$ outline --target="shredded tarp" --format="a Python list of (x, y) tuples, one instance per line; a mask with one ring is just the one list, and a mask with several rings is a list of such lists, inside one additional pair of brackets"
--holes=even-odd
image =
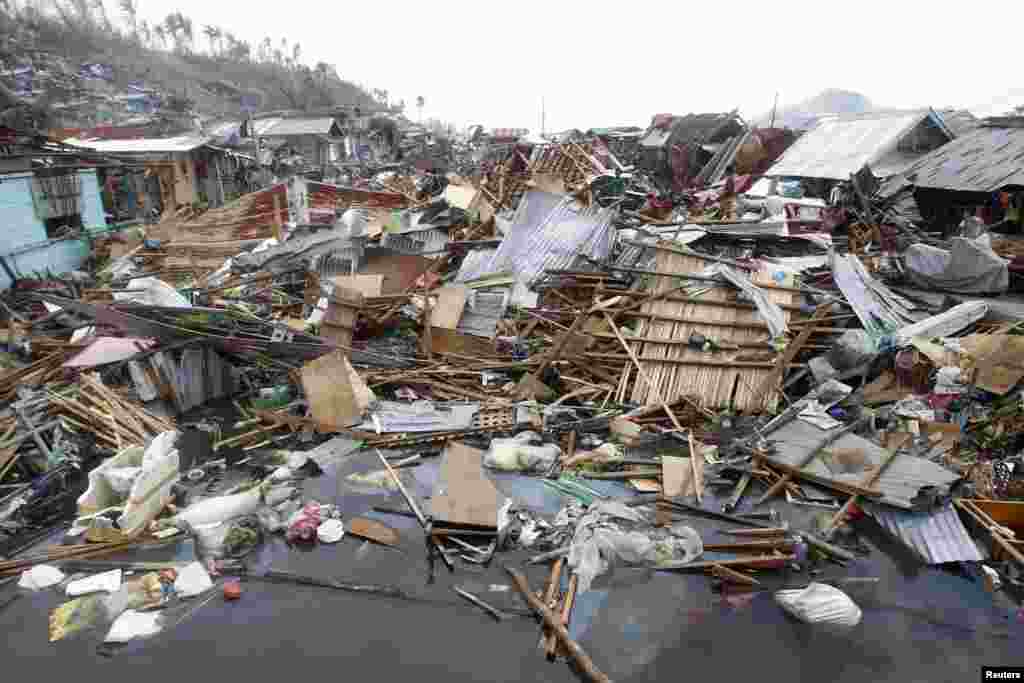
[(954, 237), (951, 241), (951, 249), (947, 250), (920, 243), (911, 245), (904, 254), (907, 279), (915, 285), (925, 289), (946, 291), (967, 294), (993, 294), (1005, 292), (1009, 286), (1009, 262), (993, 252), (988, 244), (988, 235), (976, 240)]

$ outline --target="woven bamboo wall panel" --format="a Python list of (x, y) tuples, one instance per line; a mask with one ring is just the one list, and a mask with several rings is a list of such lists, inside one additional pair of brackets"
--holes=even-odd
[[(651, 341), (632, 342), (633, 350), (640, 359), (662, 358), (673, 362), (641, 361), (645, 372), (657, 388), (654, 392), (633, 367), (627, 366), (619, 386), (619, 398), (645, 404), (656, 404), (659, 393), (669, 404), (685, 395), (700, 395), (706, 408), (731, 408), (742, 411), (776, 410), (778, 400), (777, 392), (755, 398), (754, 393), (771, 368), (741, 368), (701, 365), (701, 361), (734, 362), (741, 356), (750, 356), (751, 349), (727, 350), (712, 354), (692, 349), (678, 342), (689, 338), (695, 332), (728, 345), (768, 341), (769, 335), (766, 328), (724, 326), (713, 323), (762, 322), (756, 310), (719, 306), (714, 302), (735, 301), (737, 293), (733, 287), (706, 282), (694, 285), (705, 291), (699, 295), (701, 303), (658, 301), (648, 303), (642, 309), (642, 313), (679, 318), (708, 320), (708, 325), (641, 317), (636, 336), (676, 342), (670, 345)], [(711, 264), (702, 258), (660, 249), (655, 260), (658, 273), (698, 273)], [(651, 293), (660, 293), (681, 284), (674, 278), (655, 276)], [(795, 292), (766, 290), (770, 299), (778, 304), (794, 304)], [(767, 274), (757, 273), (752, 280), (756, 284), (771, 284)], [(784, 312), (788, 323), (791, 314)]]

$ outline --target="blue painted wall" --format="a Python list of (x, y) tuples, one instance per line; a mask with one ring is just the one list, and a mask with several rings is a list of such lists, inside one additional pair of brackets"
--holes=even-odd
[[(71, 240), (48, 242), (43, 222), (36, 216), (32, 200), (31, 187), (32, 173), (21, 173), (0, 174), (0, 253), (18, 276), (30, 276), (35, 272), (50, 271), (57, 274), (78, 268), (88, 253), (88, 245), (81, 241)], [(92, 231), (105, 229), (105, 220), (96, 172), (92, 170), (79, 171), (82, 190), (83, 224)], [(0, 269), (0, 289), (6, 289), (12, 284), (6, 272)], [(21, 251), (25, 246), (38, 245), (29, 250)]]

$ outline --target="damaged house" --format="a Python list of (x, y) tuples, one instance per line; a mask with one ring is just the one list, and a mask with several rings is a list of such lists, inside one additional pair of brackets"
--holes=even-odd
[(335, 117), (316, 117), (314, 118), (291, 118), (281, 119), (275, 124), (263, 130), (260, 134), (270, 148), (288, 148), (294, 151), (295, 155), (301, 156), (306, 166), (321, 167), (344, 158), (345, 135)]
[(891, 111), (827, 117), (821, 119), (817, 126), (799, 138), (768, 171), (768, 175), (778, 178), (800, 179), (807, 193), (822, 198), (827, 196), (828, 189), (837, 182), (849, 180), (850, 176), (868, 165), (876, 177), (883, 179), (898, 174), (921, 157), (953, 140), (955, 136), (938, 113), (931, 109), (909, 111)]
[(903, 172), (895, 191), (911, 185), (916, 203), (923, 219), (934, 228), (948, 230), (957, 227), (966, 213), (974, 214), (988, 225), (1002, 224), (1001, 231), (1015, 233), (1024, 231), (1021, 208), (1024, 203), (1024, 117), (988, 118), (952, 142), (918, 160)]
[(118, 169), (101, 171), (101, 182), (106, 194), (105, 201), (108, 212), (118, 217), (127, 219), (136, 218), (151, 210), (161, 212), (187, 205), (202, 204), (217, 208), (243, 189), (245, 169), (252, 160), (220, 147), (211, 146), (209, 138), (192, 133), (168, 138), (94, 140), (68, 139), (65, 143), (107, 155), (115, 155), (127, 163)]
[(5, 289), (21, 278), (49, 272), (58, 273), (78, 268), (89, 253), (87, 241), (76, 238), (82, 229), (92, 231), (105, 229), (106, 225), (96, 169), (63, 167), (43, 162), (43, 151), (36, 161), (23, 155), (0, 156), (0, 213), (5, 218), (0, 236), (0, 289)]
[(657, 176), (665, 185), (676, 191), (699, 185), (710, 185), (719, 180), (748, 132), (748, 127), (736, 112), (723, 113), (690, 114), (683, 116), (664, 114), (655, 115), (650, 126), (639, 142), (638, 165)]

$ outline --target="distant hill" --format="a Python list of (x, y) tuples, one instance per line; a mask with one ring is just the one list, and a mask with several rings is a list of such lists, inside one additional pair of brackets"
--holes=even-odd
[[(857, 114), (871, 111), (876, 107), (865, 95), (851, 91), (829, 88), (814, 96), (792, 105), (780, 107), (775, 118), (775, 126), (801, 130), (813, 126), (818, 117), (824, 114)], [(771, 110), (757, 119), (758, 125), (768, 125), (771, 119)]]
[[(158, 34), (143, 25), (118, 30), (103, 13), (90, 14), (93, 3), (58, 3), (56, 15), (29, 10), (14, 10), (0, 0), (0, 81), (18, 91), (17, 70), (31, 69), (29, 93), (20, 95), (25, 102), (47, 107), (51, 115), (50, 126), (83, 127), (108, 124), (134, 125), (130, 112), (118, 111), (119, 103), (128, 99), (133, 87), (142, 86), (146, 94), (153, 94), (163, 113), (185, 122), (193, 115), (202, 118), (238, 118), (247, 104), (258, 111), (277, 110), (310, 111), (342, 105), (359, 106), (369, 110), (381, 108), (387, 91), (368, 92), (341, 77), (333, 66), (318, 61), (313, 69), (300, 62), (297, 44), (293, 56), (230, 38), (230, 47), (221, 40), (210, 40), (206, 53), (200, 51), (199, 29), (192, 29), (191, 21), (178, 15), (188, 26), (188, 40), (177, 29), (172, 43), (162, 28)], [(88, 64), (102, 65), (103, 81), (79, 78), (79, 70)], [(101, 120), (92, 104), (114, 103), (113, 120)]]

